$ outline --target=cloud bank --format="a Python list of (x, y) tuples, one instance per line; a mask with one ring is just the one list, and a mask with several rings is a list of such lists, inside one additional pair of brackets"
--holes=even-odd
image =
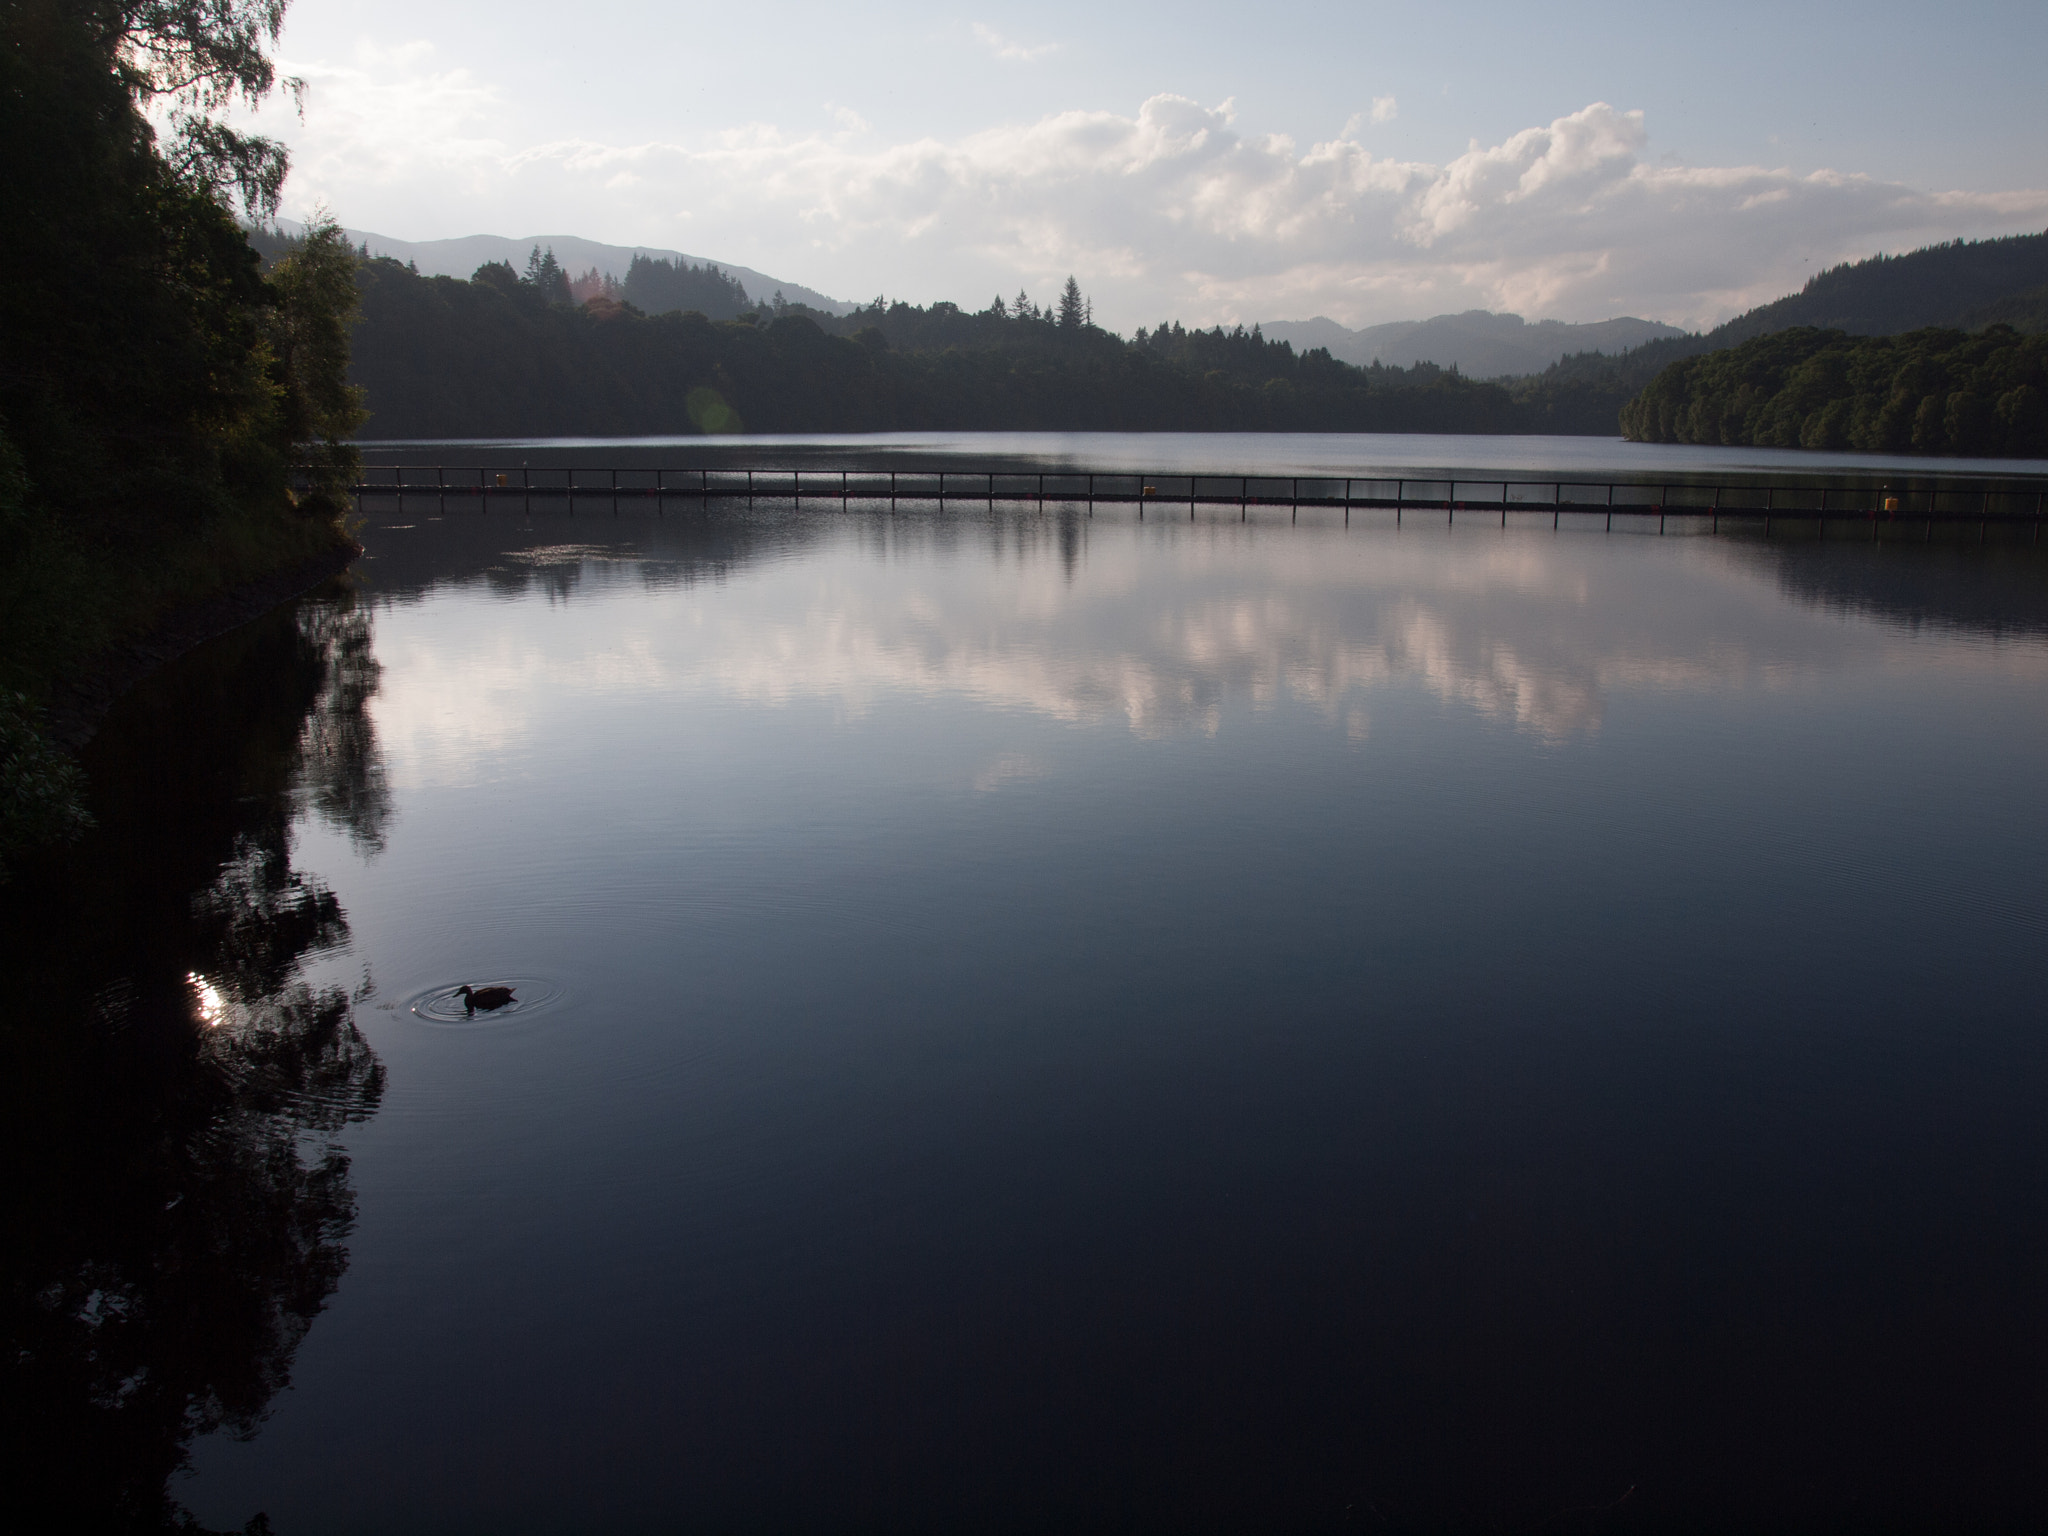
[[(1201, 323), (1326, 316), (1354, 325), (1478, 306), (1570, 321), (1634, 314), (1686, 325), (1708, 324), (1794, 288), (1820, 267), (1875, 251), (2048, 226), (2048, 190), (1932, 192), (1851, 172), (1688, 166), (1652, 156), (1645, 114), (1598, 102), (1439, 164), (1378, 157), (1348, 131), (1311, 145), (1242, 129), (1232, 106), (1156, 93), (1131, 113), (1076, 109), (956, 137), (881, 144), (857, 117), (835, 132), (796, 133), (756, 124), (689, 141), (517, 143), (516, 116), (493, 88), (417, 46), (334, 67), (290, 61), (311, 83), (304, 124), (271, 122), (296, 154), (288, 198), (300, 209), (322, 200), (347, 223), (410, 239), (571, 224), (594, 238), (681, 247), (764, 268), (851, 298), (876, 293), (977, 304), (1023, 285), (1042, 292), (1073, 271), (1096, 298), (1098, 316), (1122, 329), (1170, 316)], [(1375, 101), (1364, 125), (1394, 114), (1391, 98)]]

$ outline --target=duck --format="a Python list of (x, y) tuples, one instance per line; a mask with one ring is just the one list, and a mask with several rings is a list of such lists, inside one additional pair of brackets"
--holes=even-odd
[(465, 984), (457, 990), (457, 994), (465, 999), (466, 1011), (473, 1013), (478, 1008), (488, 1011), (493, 1011), (514, 1001), (514, 991), (511, 987), (500, 985), (475, 988)]

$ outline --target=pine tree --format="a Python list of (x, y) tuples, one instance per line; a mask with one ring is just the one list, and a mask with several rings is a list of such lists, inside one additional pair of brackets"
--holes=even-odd
[(550, 247), (544, 254), (536, 245), (530, 255), (524, 281), (538, 292), (545, 302), (567, 304), (572, 302), (570, 279)]
[(1075, 278), (1070, 274), (1059, 302), (1057, 322), (1061, 330), (1078, 331), (1085, 323), (1084, 300)]

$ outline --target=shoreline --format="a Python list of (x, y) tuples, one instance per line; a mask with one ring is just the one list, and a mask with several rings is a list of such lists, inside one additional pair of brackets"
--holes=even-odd
[(89, 742), (118, 699), (153, 672), (196, 647), (302, 595), (349, 568), (364, 553), (362, 544), (350, 539), (295, 566), (240, 585), (175, 610), (148, 631), (99, 654), (75, 676), (54, 687), (46, 715), (48, 737), (74, 755)]

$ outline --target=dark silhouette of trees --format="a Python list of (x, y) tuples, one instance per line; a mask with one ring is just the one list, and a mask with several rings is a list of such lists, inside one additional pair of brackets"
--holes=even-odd
[[(320, 230), (267, 276), (228, 205), (234, 196), (259, 214), (274, 207), (284, 150), (218, 123), (220, 108), (261, 98), (278, 82), (264, 48), (282, 24), (284, 0), (8, 0), (0, 19), (0, 357), (0, 690), (7, 731), (35, 734), (56, 682), (154, 623), (170, 608), (313, 558), (342, 542), (336, 485), (353, 478), (352, 411), (344, 371), (355, 262), (336, 231)], [(0, 847), (24, 840), (17, 788), (49, 787), (34, 751), (0, 756)], [(292, 470), (301, 439), (317, 442), (322, 474), (295, 488)]]
[[(288, 164), (286, 148), (275, 141), (229, 128), (216, 114), (236, 102), (254, 108), (280, 83), (265, 47), (277, 42), (290, 0), (71, 0), (78, 18), (90, 29), (97, 50), (116, 62), (122, 81), (138, 105), (166, 110), (171, 130), (161, 162), (182, 185), (222, 198), (232, 190), (257, 217), (274, 220)], [(295, 97), (304, 89), (296, 78), (282, 82)]]
[(534, 246), (522, 281), (532, 289), (544, 303), (566, 305), (572, 302), (569, 279), (550, 247), (544, 254), (539, 246)]
[(1067, 280), (1058, 305), (1057, 324), (1061, 330), (1071, 332), (1080, 330), (1086, 322), (1085, 304), (1077, 281), (1071, 274)]
[(742, 283), (712, 265), (695, 266), (685, 262), (635, 255), (617, 297), (649, 315), (693, 309), (713, 319), (732, 319), (748, 306), (748, 298)]
[(1518, 428), (1521, 409), (1507, 391), (1431, 367), (1361, 369), (1248, 332), (1164, 327), (1126, 341), (1090, 325), (1086, 297), (1070, 282), (1060, 309), (1042, 310), (1025, 295), (974, 314), (946, 301), (923, 307), (882, 298), (840, 317), (793, 305), (745, 310), (723, 323), (692, 310), (654, 315), (598, 298), (578, 308), (550, 304), (503, 266), (482, 268), (471, 281), (423, 277), (384, 259), (361, 269), (364, 323), (355, 336), (355, 373), (373, 413), (367, 430), (378, 437), (956, 428), (1038, 429), (1504, 431)]
[(188, 1531), (166, 1488), (196, 1435), (253, 1432), (289, 1376), (295, 1350), (344, 1272), (356, 1204), (340, 1139), (346, 1126), (376, 1112), (385, 1072), (354, 1023), (348, 994), (306, 980), (304, 958), (347, 942), (348, 921), (332, 891), (290, 865), (293, 806), (308, 801), (371, 847), (390, 813), (367, 702), (376, 684), (366, 614), (343, 598), (276, 613), (186, 657), (124, 701), (88, 752), (99, 829), (62, 857), (46, 855), (0, 896), (0, 954), (19, 1004), (0, 1015), (0, 1062), (11, 1092), (0, 1130), (10, 1175), (4, 1196), (9, 1258), (0, 1306), (0, 1503), (20, 1530)]
[(1623, 431), (1634, 440), (1950, 455), (2048, 457), (2048, 336), (2023, 337), (2002, 324), (1975, 334), (1931, 328), (1888, 337), (1853, 337), (1841, 331), (1803, 327), (1755, 338), (1735, 348), (1679, 361), (1660, 373), (1622, 412)]

